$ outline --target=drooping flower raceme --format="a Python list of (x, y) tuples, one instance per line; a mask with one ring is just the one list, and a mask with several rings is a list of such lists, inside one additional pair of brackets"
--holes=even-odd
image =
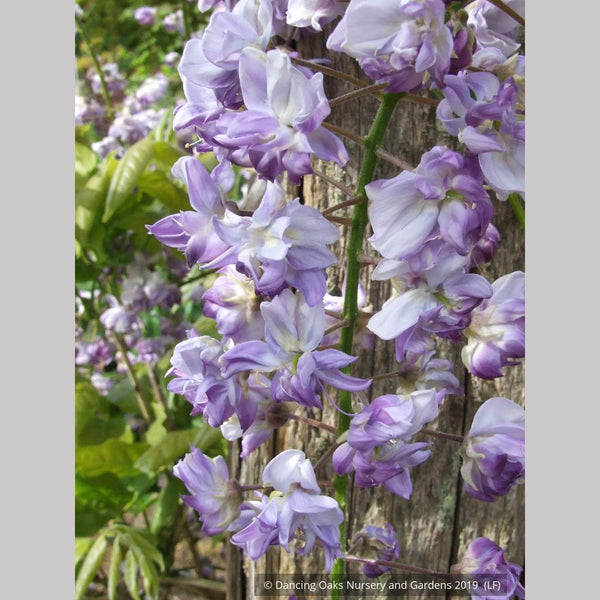
[(352, 418), (347, 442), (343, 443), (333, 454), (333, 464), (335, 472), (339, 475), (355, 471), (355, 481), (359, 487), (372, 487), (383, 485), (393, 493), (407, 499), (411, 497), (412, 489), (409, 468), (422, 463), (428, 459), (430, 454), (428, 442), (408, 443), (409, 439), (427, 423), (435, 419), (438, 414), (437, 394), (435, 389), (417, 391), (406, 397), (388, 394), (377, 398)]
[(256, 560), (265, 554), (271, 545), (280, 545), (289, 552), (289, 543), (295, 539), (297, 530), (303, 531), (304, 546), (295, 549), (298, 554), (305, 555), (311, 551), (317, 542), (323, 547), (325, 558), (325, 571), (330, 572), (335, 559), (341, 557), (339, 524), (345, 519), (336, 501), (332, 498), (321, 494), (311, 463), (300, 450), (290, 449), (281, 453), (269, 462), (263, 472), (263, 484), (274, 489), (269, 497), (262, 495), (259, 500), (245, 503), (242, 507), (242, 516), (237, 523), (247, 522), (231, 539), (233, 544), (244, 549), (252, 560)]
[[(459, 563), (451, 567), (451, 573), (456, 574), (470, 575), (476, 581), (481, 581), (481, 586), (476, 593), (471, 594), (472, 600), (508, 600), (515, 596), (520, 599), (525, 599), (525, 590), (519, 580), (521, 574), (523, 570), (521, 566), (514, 563), (507, 562), (504, 556), (504, 550), (499, 546), (486, 537), (480, 537), (471, 542), (465, 554)], [(488, 587), (494, 590), (493, 594), (485, 595), (484, 586), (485, 581), (491, 586), (497, 581), (498, 587)]]
[(524, 480), (525, 472), (525, 412), (521, 407), (507, 398), (496, 397), (488, 400), (478, 409), (469, 432), (464, 441), (462, 454), (463, 462), (461, 473), (468, 493), (479, 500), (491, 502), (507, 494), (514, 485)]
[(375, 8), (371, 0), (351, 0), (343, 17), (327, 41), (327, 47), (332, 50), (345, 53), (359, 60), (360, 65), (367, 75), (377, 82), (388, 82), (387, 91), (398, 92), (413, 90), (420, 87), (428, 77), (439, 84), (449, 68), (453, 44), (452, 34), (444, 22), (445, 6), (443, 0), (380, 0)]
[(502, 367), (518, 364), (525, 354), (525, 275), (521, 270), (500, 277), (492, 285), (493, 295), (472, 311), (470, 325), (463, 331), (467, 338), (467, 345), (463, 347), (461, 355), (463, 363), (471, 373), (486, 380), (503, 376)]
[(357, 379), (339, 371), (357, 359), (336, 349), (316, 350), (324, 336), (325, 314), (322, 302), (313, 306), (309, 305), (301, 293), (285, 289), (270, 302), (262, 302), (260, 309), (265, 322), (265, 341), (249, 341), (237, 345), (223, 354), (224, 372), (226, 377), (245, 371), (274, 372), (271, 390), (274, 399), (280, 401), (295, 401), (307, 407), (323, 407), (319, 396), (326, 384), (346, 391), (362, 391), (370, 385), (370, 380)]
[(184, 483), (190, 494), (182, 497), (184, 502), (198, 512), (203, 524), (202, 531), (209, 535), (216, 535), (224, 532), (239, 515), (242, 496), (237, 482), (231, 479), (224, 458), (220, 456), (210, 459), (192, 445), (188, 454), (173, 467), (173, 474)]

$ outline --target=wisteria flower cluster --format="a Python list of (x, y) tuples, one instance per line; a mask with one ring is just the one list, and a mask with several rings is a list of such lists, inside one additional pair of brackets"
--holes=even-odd
[[(506, 200), (518, 205), (524, 199), (524, 66), (518, 22), (488, 2), (477, 0), (459, 9), (442, 0), (349, 0), (224, 0), (198, 2), (199, 11), (211, 11), (206, 26), (186, 43), (178, 68), (186, 100), (174, 112), (174, 130), (194, 130), (193, 154), (177, 160), (171, 174), (188, 189), (191, 210), (182, 210), (147, 226), (152, 237), (183, 255), (188, 267), (216, 271), (214, 284), (202, 295), (203, 313), (217, 323), (218, 339), (189, 330), (172, 355), (168, 391), (185, 396), (193, 415), (201, 415), (228, 440), (242, 439), (242, 459), (251, 454), (291, 418), (315, 424), (304, 412), (331, 404), (349, 423), (343, 430), (324, 425), (339, 436), (329, 455), (337, 481), (351, 472), (358, 488), (382, 487), (407, 501), (413, 492), (410, 470), (425, 462), (436, 449), (423, 436), (437, 433), (423, 428), (437, 418), (447, 394), (465, 395), (451, 362), (437, 355), (438, 338), (460, 345), (463, 364), (473, 376), (494, 381), (524, 358), (525, 273), (517, 270), (489, 282), (479, 268), (493, 258), (501, 236), (493, 222), (495, 202)], [(323, 26), (332, 23), (327, 49), (352, 56), (386, 102), (424, 98), (437, 105), (437, 116), (456, 146), (436, 145), (423, 154), (416, 166), (386, 180), (369, 177), (357, 194), (372, 231), (369, 240), (374, 281), (391, 281), (392, 296), (376, 311), (359, 292), (356, 256), (351, 248), (344, 264), (332, 249), (341, 236), (335, 221), (288, 192), (292, 184), (299, 186), (316, 159), (345, 166), (350, 154), (326, 120), (333, 110), (324, 90), (323, 60), (304, 60), (293, 41), (307, 35), (323, 35)], [(309, 458), (299, 449), (285, 449), (266, 466), (255, 499), (243, 500), (244, 486), (230, 477), (222, 457), (210, 459), (195, 448), (173, 470), (191, 492), (183, 500), (199, 513), (206, 534), (232, 532), (231, 542), (256, 561), (274, 545), (303, 554), (322, 547), (327, 571), (347, 552), (339, 540), (345, 515), (338, 501), (322, 493)], [(524, 410), (509, 398), (488, 399), (477, 412), (468, 434), (461, 441), (465, 490), (477, 500), (492, 502), (524, 480)], [(377, 340), (394, 342), (397, 367), (393, 388), (369, 402), (364, 393), (372, 382), (349, 374), (355, 360), (352, 332), (363, 348), (372, 348)], [(375, 578), (400, 552), (394, 530), (367, 526), (359, 537), (378, 551), (364, 573)], [(107, 327), (124, 332), (134, 329), (138, 289), (134, 289), (102, 317)], [(460, 572), (478, 572), (491, 559), (501, 568), (503, 551), (489, 541), (475, 540)], [(153, 79), (139, 89), (134, 99), (142, 108), (161, 93), (161, 82)], [(511, 581), (505, 592), (521, 597), (520, 569), (508, 562), (502, 568)], [(347, 280), (341, 297), (328, 288), (328, 268), (339, 267)], [(219, 164), (208, 170), (197, 155), (211, 151)], [(351, 222), (352, 234), (366, 235), (365, 223)], [(374, 152), (378, 142), (366, 137), (364, 153)], [(139, 22), (155, 18), (139, 8)], [(359, 336), (357, 314), (368, 326)], [(519, 17), (523, 3), (511, 3)]]

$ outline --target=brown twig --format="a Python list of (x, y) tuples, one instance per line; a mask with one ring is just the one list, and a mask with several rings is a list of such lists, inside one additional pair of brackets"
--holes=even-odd
[(343, 103), (357, 98), (365, 95), (369, 95), (375, 92), (383, 90), (387, 85), (387, 83), (383, 83), (379, 84), (375, 84), (366, 86), (354, 91), (344, 94), (329, 101), (329, 104), (332, 108)]

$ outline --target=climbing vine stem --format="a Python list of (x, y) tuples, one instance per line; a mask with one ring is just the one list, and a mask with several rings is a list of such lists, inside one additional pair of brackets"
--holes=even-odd
[[(386, 93), (382, 97), (380, 106), (368, 135), (364, 140), (364, 157), (360, 172), (355, 196), (361, 199), (354, 207), (346, 258), (346, 280), (343, 318), (348, 323), (341, 331), (340, 350), (348, 354), (352, 354), (355, 323), (359, 316), (358, 291), (361, 265), (359, 257), (363, 250), (363, 240), (368, 221), (368, 200), (364, 186), (372, 181), (378, 158), (377, 152), (382, 143), (384, 135), (395, 107), (403, 94), (399, 93)], [(342, 434), (348, 430), (351, 418), (343, 413), (351, 413), (352, 405), (350, 392), (340, 391), (339, 398), (340, 413), (338, 423), (338, 435)], [(334, 483), (336, 498), (342, 511), (346, 514), (346, 496), (348, 481), (348, 476), (336, 476)], [(337, 560), (332, 571), (333, 581), (340, 581), (344, 578), (345, 568), (343, 560)], [(345, 548), (345, 521), (340, 526), (342, 550)], [(332, 590), (332, 599), (339, 598), (339, 591)], [(345, 372), (350, 373), (350, 367), (346, 367)]]

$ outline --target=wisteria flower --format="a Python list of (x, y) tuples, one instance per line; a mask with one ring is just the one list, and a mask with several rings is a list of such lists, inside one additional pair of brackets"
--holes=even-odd
[(289, 553), (289, 543), (296, 538), (296, 531), (301, 530), (303, 534), (304, 546), (295, 550), (299, 554), (304, 555), (310, 552), (318, 541), (324, 551), (326, 572), (330, 572), (335, 559), (342, 556), (339, 535), (339, 524), (345, 519), (335, 499), (322, 495), (311, 464), (302, 451), (291, 449), (279, 454), (267, 464), (263, 472), (263, 484), (275, 488), (269, 498), (263, 495), (259, 501), (247, 502), (242, 508), (242, 517), (248, 521), (231, 538), (233, 544), (243, 548), (252, 560), (256, 560), (265, 554), (271, 545), (280, 545)]
[(525, 413), (523, 408), (506, 398), (496, 397), (488, 400), (478, 409), (469, 432), (464, 441), (462, 454), (463, 462), (461, 473), (468, 493), (479, 500), (491, 502), (506, 494), (516, 484), (524, 480), (525, 472)]
[(204, 315), (215, 320), (218, 333), (237, 342), (241, 342), (256, 339), (262, 339), (264, 332), (264, 321), (259, 309), (260, 299), (256, 294), (253, 280), (229, 265), (221, 269), (217, 278), (213, 284), (202, 296), (204, 302), (203, 309)]
[(408, 397), (393, 395), (386, 395), (379, 397), (353, 417), (348, 435), (348, 441), (342, 444), (333, 454), (334, 471), (339, 475), (354, 471), (356, 484), (360, 487), (374, 487), (382, 485), (395, 494), (408, 500), (412, 493), (412, 485), (409, 468), (422, 463), (430, 457), (427, 442), (408, 443), (409, 439), (426, 424), (438, 416), (438, 406), (436, 389), (415, 392)]
[(482, 589), (485, 581), (490, 583), (498, 582), (500, 589), (484, 596), (485, 592), (471, 593), (472, 600), (508, 600), (514, 596), (520, 599), (525, 599), (525, 590), (519, 580), (523, 570), (521, 566), (514, 563), (507, 562), (504, 556), (504, 550), (499, 546), (486, 537), (480, 537), (471, 542), (462, 560), (458, 564), (451, 566), (451, 573), (468, 575), (481, 582)]
[(236, 481), (231, 479), (224, 458), (220, 456), (210, 459), (192, 445), (188, 454), (173, 467), (173, 474), (184, 483), (190, 494), (182, 497), (184, 503), (197, 511), (203, 523), (202, 530), (208, 535), (216, 535), (224, 532), (239, 515), (242, 498), (240, 490)]
[(343, 13), (346, 7), (346, 3), (338, 0), (288, 0), (287, 7), (286, 20), (287, 24), (296, 27), (311, 27), (316, 31), (322, 31), (322, 26), (330, 22)]
[(502, 367), (518, 364), (525, 354), (525, 275), (521, 270), (500, 277), (492, 285), (493, 295), (472, 311), (471, 322), (464, 332), (467, 338), (467, 345), (463, 347), (461, 355), (463, 363), (472, 374), (485, 379), (492, 379), (503, 376)]
[(489, 225), (493, 211), (491, 202), (480, 181), (476, 178), (461, 155), (445, 147), (437, 146), (424, 154), (415, 172), (405, 171), (393, 178), (374, 181), (365, 188), (370, 201), (369, 216), (374, 233), (368, 240), (384, 257), (398, 259), (411, 257), (422, 250), (427, 241), (440, 237), (457, 252), (465, 256), (483, 235)]
[(215, 233), (212, 221), (213, 214), (221, 218), (225, 215), (224, 193), (228, 191), (233, 183), (231, 167), (228, 163), (223, 163), (210, 174), (199, 160), (193, 157), (186, 156), (179, 159), (172, 168), (173, 175), (187, 185), (191, 205), (194, 211), (182, 211), (178, 214), (165, 217), (150, 226), (146, 226), (150, 233), (167, 246), (176, 248), (184, 253), (189, 267), (198, 262), (207, 262), (218, 256), (230, 248)]
[(287, 284), (300, 289), (311, 306), (322, 300), (326, 290), (325, 268), (336, 263), (338, 258), (325, 245), (336, 242), (340, 232), (314, 208), (300, 204), (299, 199), (285, 202), (285, 193), (281, 185), (269, 182), (262, 201), (251, 217), (229, 214), (227, 220), (212, 219), (216, 234), (228, 245), (228, 250), (222, 256), (207, 264), (204, 268), (214, 268), (233, 263), (241, 264), (254, 281), (257, 291), (264, 294), (275, 294)]
[(370, 380), (357, 379), (339, 371), (357, 359), (335, 349), (316, 350), (323, 337), (325, 320), (323, 303), (310, 306), (301, 293), (285, 289), (270, 302), (262, 302), (261, 312), (265, 321), (265, 331), (266, 341), (249, 341), (237, 345), (223, 355), (225, 377), (245, 371), (274, 372), (271, 388), (274, 399), (281, 401), (295, 401), (307, 407), (322, 407), (319, 396), (326, 384), (348, 391), (362, 391), (370, 385)]
[(444, 22), (445, 6), (443, 0), (380, 0), (375, 11), (371, 0), (351, 0), (343, 17), (327, 41), (327, 47), (332, 50), (345, 53), (357, 59), (366, 74), (377, 82), (388, 82), (387, 91), (399, 92), (412, 90), (419, 87), (429, 77), (439, 84), (449, 68), (453, 44), (452, 34)]
[(156, 7), (143, 6), (138, 8), (134, 11), (134, 17), (138, 22), (141, 25), (149, 26), (154, 25), (156, 19), (157, 9)]
[(239, 112), (226, 112), (215, 123), (212, 139), (216, 144), (234, 151), (240, 148), (244, 149), (251, 164), (260, 173), (271, 181), (286, 171), (292, 182), (298, 184), (301, 176), (312, 172), (309, 155), (314, 154), (322, 160), (333, 161), (342, 166), (348, 161), (348, 154), (341, 141), (321, 125), (330, 112), (330, 107), (324, 92), (322, 73), (316, 73), (309, 77), (306, 73), (293, 65), (288, 54), (277, 48), (266, 53), (248, 46), (242, 53), (239, 60), (239, 74), (241, 89), (246, 110)]
[[(367, 525), (360, 531), (353, 536), (352, 543), (353, 546), (360, 543), (375, 551), (377, 559), (383, 561), (392, 561), (398, 558), (401, 550), (397, 538), (396, 532), (390, 523), (386, 523), (383, 527), (378, 527), (371, 525)], [(389, 571), (390, 567), (384, 566), (377, 564), (365, 563), (363, 566), (363, 573), (368, 577), (377, 577)]]

